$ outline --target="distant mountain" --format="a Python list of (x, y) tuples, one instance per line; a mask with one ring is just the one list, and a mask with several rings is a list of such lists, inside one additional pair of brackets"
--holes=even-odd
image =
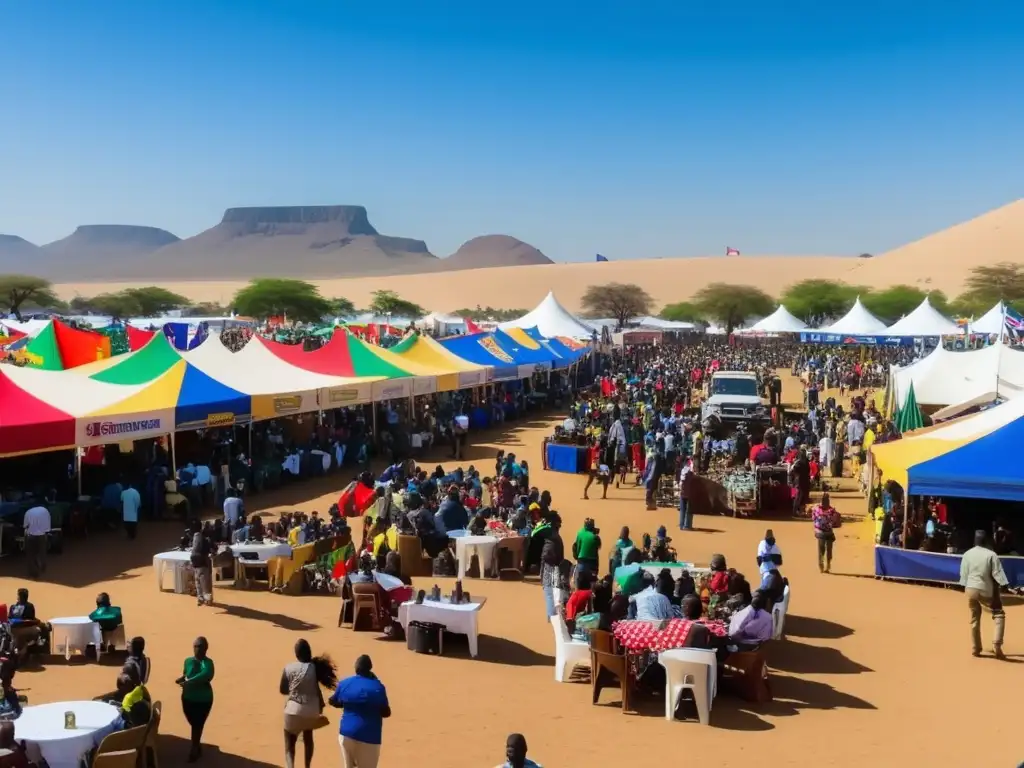
[(32, 272), (48, 278), (71, 279), (116, 279), (123, 276), (134, 276), (138, 274), (135, 270), (141, 259), (167, 245), (178, 242), (180, 238), (165, 230), (153, 227), (129, 225), (81, 225), (69, 236), (40, 247), (36, 264)]
[(476, 237), (466, 242), (452, 255), (441, 261), (442, 268), (450, 270), (525, 265), (550, 264), (555, 263), (536, 248), (514, 237), (494, 234)]
[(29, 271), (39, 257), (40, 247), (18, 236), (12, 235), (0, 234), (0, 273), (23, 273)]

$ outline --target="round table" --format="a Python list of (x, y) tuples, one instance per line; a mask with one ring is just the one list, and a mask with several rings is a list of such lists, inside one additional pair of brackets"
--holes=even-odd
[[(119, 715), (118, 708), (104, 702), (86, 701), (58, 702), (26, 707), (16, 722), (16, 739), (25, 741), (30, 758), (36, 760), (40, 757), (46, 760), (51, 768), (78, 768), (81, 757), (95, 746), (97, 739), (107, 734), (97, 733), (105, 729), (112, 732), (112, 725)], [(73, 729), (65, 729), (65, 712), (74, 712), (77, 726)]]
[(182, 594), (186, 592), (184, 574), (187, 568), (191, 567), (191, 551), (176, 550), (168, 552), (159, 553), (153, 557), (153, 566), (159, 590), (163, 591), (163, 578), (166, 571), (169, 567), (174, 575), (174, 593)]
[(66, 659), (70, 659), (72, 652), (77, 650), (83, 653), (88, 645), (93, 644), (96, 648), (97, 661), (99, 661), (103, 650), (102, 634), (99, 624), (85, 616), (63, 617), (50, 619), (49, 623), (53, 629), (51, 634), (54, 650), (59, 654), (63, 648)]
[(456, 543), (457, 573), (459, 578), (465, 578), (473, 554), (477, 555), (479, 563), (480, 574), (482, 578), (488, 568), (492, 565), (498, 540), (495, 536), (471, 536), (467, 535), (453, 539)]

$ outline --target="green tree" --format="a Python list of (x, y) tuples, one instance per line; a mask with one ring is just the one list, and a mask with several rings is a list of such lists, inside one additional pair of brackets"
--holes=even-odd
[(747, 318), (758, 316), (766, 316), (775, 310), (775, 302), (767, 293), (753, 286), (712, 283), (700, 290), (694, 297), (694, 302), (701, 310), (705, 317), (716, 322), (724, 328), (729, 334)]
[(635, 284), (609, 283), (588, 286), (581, 300), (585, 315), (592, 318), (614, 318), (621, 330), (632, 318), (646, 316), (651, 313), (654, 301), (643, 288)]
[(89, 310), (89, 303), (90, 299), (88, 297), (76, 296), (68, 302), (69, 309), (75, 312), (84, 313)]
[(330, 313), (332, 308), (330, 302), (322, 296), (313, 284), (300, 280), (284, 278), (259, 278), (251, 280), (248, 285), (237, 292), (233, 300), (233, 306), (241, 314), (258, 318), (285, 315), (291, 320), (305, 322), (317, 322)]
[(1001, 300), (1010, 302), (1024, 299), (1024, 265), (1010, 262), (1003, 262), (993, 265), (983, 265), (974, 268), (966, 283), (967, 293), (975, 297), (977, 301), (985, 301), (989, 308)]
[(389, 290), (378, 290), (373, 292), (369, 311), (377, 315), (390, 315), (399, 317), (418, 318), (426, 314), (422, 307), (410, 301), (404, 300), (394, 292)]
[(482, 307), (478, 304), (475, 309), (465, 308), (453, 310), (451, 314), (477, 321), (485, 320), (491, 322), (503, 322), (516, 319), (523, 316), (528, 313), (528, 310), (519, 308), (509, 309), (498, 309), (490, 306)]
[(927, 298), (935, 309), (946, 314), (949, 310), (949, 304), (944, 294), (940, 291), (927, 292), (919, 288), (901, 284), (879, 291), (869, 293), (862, 297), (862, 302), (867, 309), (881, 319), (894, 322), (913, 311)]
[(859, 294), (866, 294), (867, 290), (836, 281), (821, 279), (807, 279), (789, 286), (780, 297), (780, 302), (795, 316), (811, 324), (815, 324), (824, 317), (839, 317), (849, 310)]
[(169, 311), (187, 308), (191, 303), (187, 298), (161, 287), (154, 286), (125, 289), (122, 293), (136, 301), (139, 307), (139, 314), (148, 317), (159, 316)]
[(662, 319), (681, 322), (700, 323), (705, 323), (704, 314), (703, 310), (696, 303), (684, 301), (666, 305), (659, 314)]
[(87, 305), (90, 311), (103, 315), (109, 315), (115, 318), (126, 318), (143, 315), (141, 305), (136, 297), (127, 291), (101, 294), (87, 300)]
[(46, 308), (59, 306), (63, 304), (53, 291), (51, 283), (47, 280), (33, 276), (13, 274), (0, 275), (0, 294), (9, 308), (19, 321), (22, 319), (21, 310), (23, 305)]
[(221, 317), (230, 314), (230, 309), (216, 302), (199, 302), (201, 303), (193, 304), (184, 309), (182, 313), (184, 317)]
[(354, 303), (348, 299), (341, 297), (330, 299), (331, 311), (335, 316), (351, 316), (356, 314), (356, 309)]

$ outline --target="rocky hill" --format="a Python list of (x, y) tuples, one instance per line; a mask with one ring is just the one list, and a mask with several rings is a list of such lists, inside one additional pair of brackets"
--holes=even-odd
[(505, 235), (484, 235), (472, 239), (463, 244), (456, 252), (440, 262), (443, 268), (450, 270), (526, 265), (549, 264), (555, 263), (536, 248), (516, 238)]
[(21, 273), (29, 271), (29, 267), (35, 263), (39, 255), (39, 247), (19, 236), (13, 235), (0, 234), (0, 273)]
[(136, 269), (141, 260), (165, 246), (178, 242), (179, 238), (166, 230), (147, 226), (123, 225), (81, 225), (69, 236), (40, 247), (36, 261), (37, 267), (31, 272), (50, 278), (93, 280), (117, 279), (122, 276), (134, 276), (139, 274)]

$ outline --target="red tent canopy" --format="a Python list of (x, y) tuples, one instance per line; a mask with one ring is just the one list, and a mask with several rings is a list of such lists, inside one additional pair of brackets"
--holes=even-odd
[(110, 357), (111, 349), (110, 338), (101, 333), (73, 328), (56, 319), (52, 321), (56, 341), (64, 369), (69, 369)]
[(0, 368), (0, 455), (57, 449), (76, 445), (76, 421), (74, 417), (49, 405), (19, 387)]
[(329, 341), (321, 347), (309, 352), (305, 351), (302, 344), (290, 345), (258, 337), (253, 340), (267, 346), (270, 351), (281, 359), (301, 369), (322, 374), (344, 376), (356, 376), (352, 359), (348, 345), (349, 335), (341, 329), (335, 329)]
[(136, 328), (130, 325), (126, 325), (126, 334), (130, 351), (136, 351), (140, 349), (150, 341), (157, 332), (154, 330), (145, 330)]

